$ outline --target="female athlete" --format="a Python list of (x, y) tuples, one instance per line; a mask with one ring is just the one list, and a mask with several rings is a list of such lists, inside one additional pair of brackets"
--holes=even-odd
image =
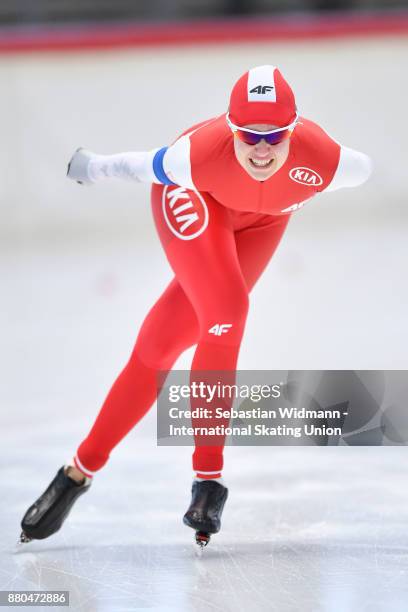
[[(147, 151), (104, 156), (79, 149), (70, 160), (67, 177), (81, 183), (91, 184), (112, 177), (152, 183), (151, 201), (157, 232), (175, 276), (144, 320), (128, 363), (113, 385), (89, 433), (79, 446), (72, 460), (62, 467), (46, 491), (29, 509), (23, 519), (21, 541), (46, 538), (59, 529), (76, 499), (89, 488), (95, 473), (105, 465), (112, 450), (149, 410), (157, 397), (157, 377), (159, 372), (170, 371), (177, 358), (189, 347), (196, 345), (190, 377), (207, 372), (224, 373), (227, 380), (235, 370), (248, 311), (248, 295), (276, 250), (292, 214), (318, 193), (359, 185), (366, 181), (371, 171), (371, 160), (364, 154), (340, 145), (315, 123), (298, 115), (294, 93), (276, 66), (264, 65), (248, 70), (232, 88), (228, 112), (188, 128), (171, 146)], [(212, 445), (196, 443), (193, 459), (194, 478), (191, 504), (183, 521), (195, 530), (198, 543), (207, 544), (210, 534), (219, 531), (221, 515), (228, 491), (221, 477), (223, 465), (223, 438)]]

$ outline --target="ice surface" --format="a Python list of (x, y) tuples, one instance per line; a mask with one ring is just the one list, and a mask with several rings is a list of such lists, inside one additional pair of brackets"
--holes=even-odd
[[(154, 409), (114, 452), (110, 462), (95, 480), (90, 492), (79, 500), (62, 531), (45, 541), (32, 543), (13, 553), (21, 517), (86, 433), (112, 381), (127, 358), (144, 314), (170, 275), (159, 247), (122, 243), (107, 245), (41, 247), (2, 253), (0, 271), (6, 291), (2, 302), (3, 328), (1, 404), (2, 408), (2, 511), (0, 585), (2, 589), (69, 589), (72, 609), (82, 611), (169, 610), (188, 611), (227, 610), (326, 611), (403, 611), (408, 593), (408, 535), (407, 449), (403, 448), (227, 448), (225, 478), (230, 490), (221, 533), (213, 537), (201, 559), (196, 554), (192, 531), (180, 522), (188, 505), (191, 480), (189, 448), (156, 447)], [(344, 239), (338, 234), (318, 244), (294, 228), (255, 292), (242, 356), (243, 367), (317, 367), (406, 367), (404, 347), (396, 341), (406, 322), (403, 300), (390, 293), (387, 297), (377, 291), (377, 275), (368, 274), (363, 290), (352, 272), (362, 259), (376, 256), (370, 234), (352, 245), (354, 256), (345, 254), (340, 275), (334, 256)], [(389, 316), (389, 325), (376, 325), (380, 315)], [(187, 367), (192, 353), (181, 359), (178, 366)], [(404, 248), (394, 231), (394, 249)], [(383, 264), (386, 268), (393, 255), (385, 251)], [(389, 266), (388, 283), (397, 280)], [(324, 296), (319, 289), (322, 278), (326, 279)], [(376, 345), (388, 347), (383, 353), (373, 349)], [(351, 306), (349, 296), (359, 296)], [(327, 309), (331, 300), (337, 310)]]

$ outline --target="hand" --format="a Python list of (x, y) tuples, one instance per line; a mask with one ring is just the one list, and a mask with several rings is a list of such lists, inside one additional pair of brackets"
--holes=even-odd
[(83, 148), (78, 148), (72, 157), (68, 165), (67, 172), (67, 177), (75, 181), (80, 184), (92, 184), (93, 182), (89, 175), (89, 162), (95, 154)]

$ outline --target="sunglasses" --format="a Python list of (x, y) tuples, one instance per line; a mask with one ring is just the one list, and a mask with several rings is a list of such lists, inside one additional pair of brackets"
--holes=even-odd
[(248, 145), (257, 145), (263, 138), (269, 145), (275, 145), (289, 138), (298, 122), (298, 116), (297, 112), (294, 120), (290, 125), (267, 132), (262, 132), (237, 126), (230, 121), (229, 114), (227, 112), (226, 119), (227, 123), (234, 135), (236, 137)]

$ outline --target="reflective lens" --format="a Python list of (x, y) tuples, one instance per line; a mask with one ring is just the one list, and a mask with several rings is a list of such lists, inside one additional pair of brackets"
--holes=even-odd
[(269, 145), (275, 145), (289, 138), (293, 130), (289, 129), (272, 132), (266, 132), (261, 134), (237, 129), (234, 133), (235, 136), (245, 143), (249, 145), (257, 145), (263, 138)]
[(226, 118), (227, 123), (234, 135), (242, 141), (250, 145), (255, 145), (264, 139), (269, 145), (275, 145), (289, 138), (291, 135), (299, 120), (297, 112), (295, 118), (291, 124), (281, 128), (278, 128), (269, 132), (260, 132), (246, 128), (240, 127), (231, 122), (229, 117), (229, 113), (227, 113)]

